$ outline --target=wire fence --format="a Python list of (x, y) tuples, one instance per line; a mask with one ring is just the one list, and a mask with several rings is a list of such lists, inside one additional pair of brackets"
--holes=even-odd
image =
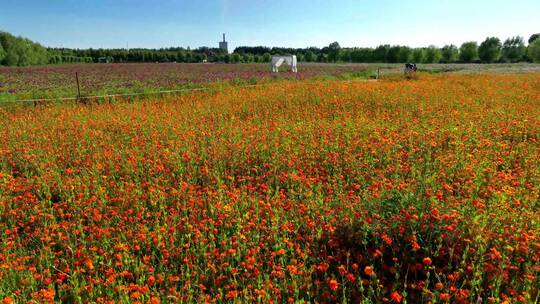
[[(115, 94), (99, 95), (91, 96), (69, 97), (47, 98), (25, 99), (4, 102), (0, 102), (0, 108), (9, 108), (26, 106), (37, 106), (51, 103), (52, 102), (66, 102), (71, 101), (83, 103), (83, 104), (93, 100), (100, 100), (110, 98), (119, 98), (143, 96), (177, 94), (185, 92), (207, 91), (218, 88), (214, 86), (215, 87), (203, 87), (168, 90), (149, 92)], [(229, 87), (231, 88), (248, 88), (272, 86), (277, 85), (276, 81), (267, 83), (244, 85), (235, 85)], [(350, 80), (340, 81), (343, 83), (358, 82), (373, 81), (377, 79), (357, 79), (355, 80)]]

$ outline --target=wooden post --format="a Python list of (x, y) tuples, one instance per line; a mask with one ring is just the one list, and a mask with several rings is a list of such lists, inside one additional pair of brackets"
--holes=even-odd
[(76, 71), (76, 77), (77, 89), (78, 93), (77, 98), (79, 101), (81, 97), (80, 88), (78, 74)]
[(377, 68), (377, 78), (375, 79), (379, 79), (380, 75), (380, 68)]

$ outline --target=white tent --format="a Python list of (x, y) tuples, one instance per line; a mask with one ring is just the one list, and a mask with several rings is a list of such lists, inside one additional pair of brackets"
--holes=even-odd
[(271, 63), (272, 72), (276, 73), (279, 71), (279, 67), (284, 63), (288, 64), (291, 68), (292, 72), (296, 73), (298, 72), (297, 67), (297, 57), (294, 55), (290, 56), (272, 56)]

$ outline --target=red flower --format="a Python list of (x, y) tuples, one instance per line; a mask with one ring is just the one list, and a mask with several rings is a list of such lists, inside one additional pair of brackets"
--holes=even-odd
[(374, 273), (373, 268), (370, 266), (366, 266), (364, 270), (364, 273), (369, 276), (372, 276)]
[(423, 264), (427, 266), (431, 265), (432, 263), (432, 262), (431, 258), (427, 257), (426, 257), (424, 258), (423, 259)]
[(447, 293), (442, 293), (439, 295), (439, 299), (444, 302), (448, 302), (450, 299), (450, 295)]
[(397, 303), (401, 303), (401, 302), (403, 298), (400, 294), (399, 292), (395, 291), (391, 294), (391, 296), (392, 300)]
[(338, 287), (339, 284), (338, 283), (335, 279), (331, 279), (328, 283), (329, 288), (333, 291), (336, 291)]
[(13, 299), (9, 297), (5, 297), (2, 302), (2, 304), (9, 304), (13, 303)]

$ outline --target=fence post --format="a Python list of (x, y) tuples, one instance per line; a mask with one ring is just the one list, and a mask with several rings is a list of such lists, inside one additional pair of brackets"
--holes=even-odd
[(377, 68), (377, 78), (376, 79), (378, 80), (380, 76), (380, 68)]
[(77, 94), (77, 99), (80, 100), (81, 96), (80, 91), (80, 87), (79, 83), (78, 72), (76, 72), (76, 78), (77, 88), (78, 96)]

